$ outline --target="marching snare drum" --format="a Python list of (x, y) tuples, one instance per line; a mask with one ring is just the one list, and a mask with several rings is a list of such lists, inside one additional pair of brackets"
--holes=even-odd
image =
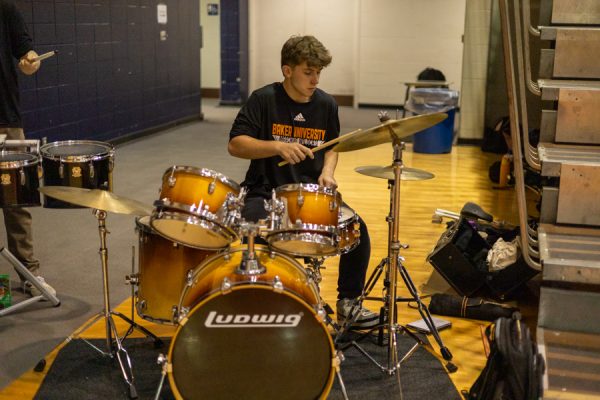
[(149, 224), (149, 215), (136, 219), (136, 229), (139, 239), (139, 271), (137, 277), (138, 289), (136, 299), (136, 310), (140, 317), (154, 322), (172, 324), (173, 320), (173, 309), (178, 306), (180, 297), (185, 285), (187, 274), (215, 252), (211, 252), (187, 247), (164, 238), (152, 229)]
[(39, 176), (38, 172), (39, 164), (39, 158), (33, 154), (16, 151), (2, 151), (0, 154), (0, 207), (23, 207), (40, 206), (39, 181)]
[(240, 186), (224, 175), (208, 169), (183, 166), (175, 166), (170, 168), (164, 173), (160, 197), (155, 203), (155, 208), (151, 220), (151, 224), (154, 229), (167, 238), (192, 247), (211, 250), (224, 248), (237, 239), (237, 235), (230, 225), (230, 213), (225, 204), (226, 200), (232, 196), (239, 196)]
[[(114, 146), (104, 142), (84, 140), (71, 140), (48, 143), (41, 146), (40, 153), (42, 157), (43, 173), (43, 186), (66, 186), (89, 189), (99, 189), (112, 191), (112, 174), (114, 163)], [(44, 207), (55, 208), (80, 208), (80, 206), (54, 199), (48, 196), (44, 196)]]
[(339, 241), (338, 245), (339, 251), (342, 254), (348, 253), (356, 248), (360, 242), (360, 224), (358, 218), (358, 216), (353, 209), (343, 204), (340, 209), (340, 214), (338, 227), (339, 231)]
[(290, 184), (281, 186), (276, 189), (276, 195), (284, 201), (285, 207), (284, 215), (279, 227), (267, 236), (268, 243), (275, 250), (296, 256), (324, 256), (337, 254), (338, 250), (337, 240), (339, 209), (342, 203), (341, 194), (333, 189), (315, 184)]
[[(195, 399), (231, 398), (258, 399), (309, 399), (326, 398), (331, 388), (337, 359), (335, 355), (332, 340), (323, 321), (324, 316), (316, 286), (308, 277), (303, 267), (294, 260), (284, 255), (271, 252), (263, 246), (255, 246), (255, 255), (266, 271), (255, 276), (236, 272), (248, 247), (239, 247), (213, 257), (193, 271), (193, 278), (182, 294), (180, 305), (180, 324), (170, 345), (167, 369), (172, 390), (176, 398)], [(231, 372), (234, 367), (237, 372), (232, 380)]]

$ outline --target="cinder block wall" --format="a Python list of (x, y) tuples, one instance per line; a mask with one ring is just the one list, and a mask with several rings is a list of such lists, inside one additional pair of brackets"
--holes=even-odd
[[(58, 55), (45, 61), (38, 73), (30, 77), (20, 76), (21, 99), (25, 131), (29, 139), (46, 137), (48, 141), (93, 139), (108, 140), (119, 138), (201, 115), (199, 2), (186, 0), (16, 0), (17, 5), (23, 13), (34, 41), (36, 51), (41, 54), (51, 50), (59, 50)], [(156, 7), (159, 2), (167, 5), (167, 24), (158, 24)], [(166, 32), (166, 39), (161, 41), (160, 32)]]

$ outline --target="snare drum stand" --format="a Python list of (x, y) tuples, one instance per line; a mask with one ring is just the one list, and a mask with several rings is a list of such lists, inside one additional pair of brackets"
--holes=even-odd
[[(126, 338), (120, 338), (112, 315), (117, 316), (131, 325), (129, 326), (137, 329), (149, 337), (159, 340), (156, 336), (121, 313), (112, 310), (110, 305), (108, 275), (108, 253), (106, 245), (106, 237), (107, 231), (105, 221), (107, 214), (105, 210), (94, 209), (93, 212), (98, 221), (98, 226), (101, 246), (99, 251), (101, 260), (103, 284), (103, 296), (104, 306), (103, 310), (81, 328), (71, 335), (67, 340), (79, 338), (103, 355), (112, 358), (116, 356), (124, 379), (129, 389), (129, 394), (130, 398), (134, 399), (138, 397), (134, 384), (133, 368), (130, 357), (121, 342)], [(84, 338), (78, 337), (92, 325), (101, 318), (104, 318), (106, 333), (106, 346), (108, 351), (104, 351)]]
[[(424, 341), (403, 326), (397, 323), (397, 301), (413, 301), (417, 303), (419, 312), (439, 346), (443, 358), (448, 362), (447, 367), (450, 372), (456, 371), (456, 366), (450, 362), (452, 355), (443, 343), (429, 313), (427, 307), (423, 304), (416, 288), (403, 264), (404, 259), (399, 253), (401, 248), (409, 248), (399, 242), (400, 187), (402, 168), (402, 151), (405, 145), (391, 132), (394, 154), (393, 168), (394, 179), (388, 181), (390, 192), (390, 213), (386, 219), (388, 223), (388, 256), (381, 261), (367, 281), (363, 293), (355, 303), (350, 312), (347, 320), (342, 326), (336, 342), (336, 346), (357, 317), (362, 299), (383, 301), (380, 316), (380, 324), (376, 327), (371, 329), (360, 338), (342, 346), (342, 350), (353, 346), (384, 372), (390, 375), (395, 374), (399, 369), (402, 362), (412, 355), (419, 345), (427, 345)], [(375, 330), (379, 330), (380, 344), (383, 344), (383, 332), (387, 330), (387, 341), (388, 353), (387, 366), (380, 364), (359, 345), (357, 341), (369, 335)], [(399, 332), (405, 332), (417, 342), (400, 360), (398, 359), (397, 336)], [(402, 278), (412, 297), (408, 299), (398, 298), (396, 294), (398, 272)], [(381, 298), (373, 297), (367, 297), (385, 269), (383, 296)]]

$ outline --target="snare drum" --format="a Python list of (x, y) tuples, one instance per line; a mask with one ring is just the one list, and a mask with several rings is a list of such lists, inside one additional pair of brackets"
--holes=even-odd
[(237, 235), (230, 225), (230, 211), (225, 206), (225, 202), (228, 196), (238, 196), (240, 189), (239, 185), (225, 176), (209, 169), (183, 166), (175, 166), (170, 168), (164, 173), (160, 197), (155, 203), (155, 209), (152, 216), (151, 224), (154, 229), (167, 238), (192, 247), (211, 250), (226, 248), (231, 242), (237, 239)]
[(39, 158), (33, 154), (16, 151), (2, 151), (0, 154), (0, 207), (23, 207), (40, 206), (39, 181), (38, 169), (39, 167)]
[(184, 288), (187, 274), (207, 258), (216, 253), (187, 247), (166, 239), (156, 233), (149, 225), (150, 216), (146, 216), (136, 219), (136, 229), (139, 239), (139, 271), (137, 277), (138, 289), (136, 299), (136, 309), (139, 316), (144, 319), (155, 322), (173, 324), (173, 310), (177, 308), (181, 294)]
[[(266, 271), (257, 275), (240, 274), (236, 271), (247, 248), (243, 246), (213, 257), (194, 270), (193, 280), (182, 294), (180, 324), (170, 345), (167, 370), (171, 387), (176, 398), (197, 399), (229, 398), (260, 399), (309, 399), (326, 398), (332, 385), (337, 360), (330, 335), (323, 321), (324, 316), (316, 286), (308, 277), (303, 267), (294, 260), (281, 254), (271, 252), (263, 246), (255, 246), (256, 256)], [(231, 374), (233, 366), (238, 372), (233, 380)]]
[(315, 184), (290, 184), (281, 186), (276, 189), (276, 195), (284, 201), (285, 207), (284, 215), (279, 227), (267, 236), (268, 243), (274, 249), (291, 255), (308, 257), (313, 256), (324, 256), (333, 255), (338, 252), (337, 241), (339, 209), (342, 203), (341, 194), (333, 189)]
[(339, 231), (339, 241), (338, 245), (339, 251), (342, 254), (348, 253), (356, 248), (360, 242), (360, 225), (358, 216), (353, 209), (343, 204), (340, 209), (340, 214), (338, 227)]
[[(48, 143), (40, 147), (40, 153), (42, 157), (43, 172), (43, 186), (66, 186), (90, 189), (99, 189), (112, 191), (112, 174), (114, 163), (114, 146), (104, 142), (83, 140), (79, 141), (71, 140)], [(80, 206), (54, 199), (48, 196), (44, 196), (44, 207), (55, 208), (80, 208)]]

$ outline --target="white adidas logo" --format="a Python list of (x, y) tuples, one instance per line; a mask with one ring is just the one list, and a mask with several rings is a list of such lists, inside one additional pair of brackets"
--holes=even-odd
[(294, 118), (294, 121), (303, 122), (305, 122), (306, 121), (302, 114), (303, 113), (301, 113), (297, 114)]

